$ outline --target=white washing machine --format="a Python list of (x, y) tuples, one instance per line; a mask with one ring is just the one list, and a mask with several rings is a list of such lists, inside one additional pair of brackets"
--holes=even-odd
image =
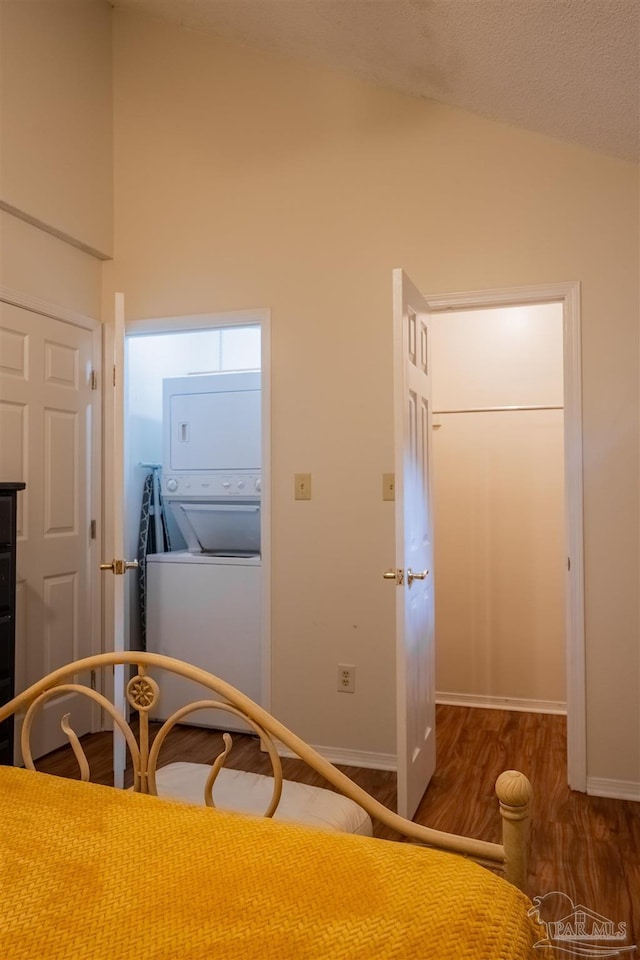
[[(147, 559), (147, 587), (149, 598), (147, 618), (148, 649), (189, 662), (219, 676), (259, 703), (262, 699), (261, 614), (261, 566), (259, 557), (219, 557), (185, 551), (149, 555)], [(161, 696), (153, 718), (164, 720), (182, 706), (196, 699), (212, 699), (212, 695), (193, 683), (165, 673), (160, 679)], [(227, 712), (208, 710), (192, 714), (182, 722), (233, 730), (247, 731), (247, 726)]]

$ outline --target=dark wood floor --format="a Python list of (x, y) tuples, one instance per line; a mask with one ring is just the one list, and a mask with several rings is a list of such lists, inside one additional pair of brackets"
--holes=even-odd
[[(627, 924), (628, 943), (640, 943), (640, 803), (595, 798), (570, 791), (566, 785), (566, 720), (562, 717), (439, 705), (437, 715), (437, 771), (414, 819), (439, 830), (500, 842), (500, 821), (493, 787), (498, 774), (505, 769), (519, 769), (528, 776), (534, 787), (529, 893), (533, 897), (557, 890), (615, 922)], [(221, 736), (213, 731), (183, 726), (174, 731), (162, 750), (160, 765), (178, 759), (211, 762), (221, 749)], [(341, 766), (343, 771), (388, 807), (395, 808), (395, 777), (394, 773)], [(270, 773), (269, 760), (252, 737), (234, 734), (234, 748), (226, 765), (260, 773)], [(94, 782), (110, 783), (111, 734), (98, 734), (83, 739)], [(77, 768), (69, 747), (38, 760), (38, 769), (51, 773), (76, 776)], [(325, 786), (320, 777), (300, 762), (283, 758), (283, 774), (289, 779)], [(391, 838), (391, 833), (376, 825), (376, 835)]]

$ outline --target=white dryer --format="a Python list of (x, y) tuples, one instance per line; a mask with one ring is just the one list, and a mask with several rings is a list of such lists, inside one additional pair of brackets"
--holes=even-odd
[[(243, 484), (243, 480), (260, 474), (262, 462), (261, 441), (261, 375), (257, 372), (225, 373), (165, 379), (163, 383), (163, 477), (166, 493), (176, 493), (174, 482), (190, 475), (213, 475), (222, 478), (228, 474), (235, 474), (238, 485), (232, 492), (239, 496), (261, 492), (259, 483), (256, 491)], [(206, 488), (200, 491), (206, 495)]]

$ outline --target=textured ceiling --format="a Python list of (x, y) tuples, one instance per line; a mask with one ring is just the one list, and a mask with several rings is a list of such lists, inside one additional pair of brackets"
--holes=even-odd
[(134, 9), (190, 28), (299, 59), (306, 59), (332, 66), (397, 90), (447, 103), (498, 120), (586, 146), (601, 152), (636, 161), (640, 160), (640, 0), (112, 0), (114, 6)]

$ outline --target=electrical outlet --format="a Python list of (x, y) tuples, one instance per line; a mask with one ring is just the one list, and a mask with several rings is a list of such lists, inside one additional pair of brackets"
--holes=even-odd
[(338, 691), (353, 693), (355, 692), (355, 666), (346, 664), (338, 664)]

